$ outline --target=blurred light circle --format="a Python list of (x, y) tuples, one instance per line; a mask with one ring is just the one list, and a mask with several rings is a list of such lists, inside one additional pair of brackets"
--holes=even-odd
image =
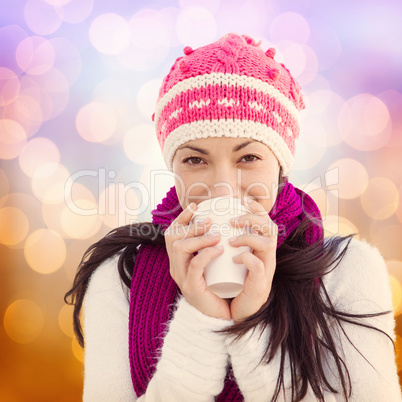
[(3, 171), (0, 167), (0, 208), (4, 204), (6, 200), (5, 196), (8, 195), (10, 189), (9, 182), (7, 175), (4, 170)]
[(36, 198), (39, 199), (42, 203), (49, 204), (57, 204), (65, 200), (65, 185), (70, 175), (69, 171), (64, 166), (59, 164), (50, 163), (43, 165), (34, 172), (31, 183), (33, 192)]
[(142, 124), (132, 128), (125, 134), (123, 143), (124, 151), (128, 158), (134, 163), (142, 165), (146, 165), (151, 163), (161, 151), (155, 135), (155, 127), (149, 124)]
[[(402, 337), (397, 334), (395, 336), (395, 356), (397, 365), (399, 366), (402, 359)], [(396, 317), (396, 314), (395, 315)]]
[(402, 290), (401, 283), (394, 276), (389, 274), (389, 279), (392, 295), (392, 299), (394, 314), (396, 315), (401, 313), (402, 309)]
[(63, 21), (72, 24), (76, 24), (81, 22), (88, 18), (92, 11), (93, 10), (94, 0), (70, 0), (64, 4), (58, 5), (55, 6), (56, 11), (60, 17)]
[(0, 208), (0, 243), (8, 246), (17, 244), (24, 240), (28, 233), (29, 229), (29, 222), (27, 216), (19, 208), (11, 207)]
[(166, 195), (169, 190), (174, 184), (174, 174), (168, 170), (162, 158), (158, 158), (150, 164), (145, 166), (138, 181), (143, 185), (146, 190), (146, 193), (141, 193), (140, 196), (142, 209), (148, 209), (145, 211), (138, 214), (142, 221), (147, 221), (152, 218), (151, 211), (157, 207), (160, 202)]
[[(402, 203), (400, 202), (397, 209), (396, 214), (397, 217), (400, 222), (402, 223)], [(402, 200), (402, 186), (400, 186), (399, 191), (399, 199)]]
[(399, 202), (399, 195), (398, 190), (394, 183), (387, 178), (381, 177), (375, 177), (369, 181), (366, 189), (361, 196), (361, 204), (367, 215), (376, 220), (384, 220), (391, 216), (397, 209)]
[(390, 274), (396, 278), (401, 284), (402, 282), (402, 261), (396, 260), (387, 260), (386, 263), (389, 274)]
[(341, 216), (333, 215), (327, 215), (323, 221), (324, 230), (325, 236), (346, 236), (352, 234), (356, 234), (358, 235), (353, 237), (359, 239), (359, 232), (357, 227), (349, 220)]
[(131, 44), (125, 51), (118, 55), (117, 54), (117, 59), (122, 66), (126, 69), (136, 71), (147, 71), (154, 70), (158, 68), (162, 62), (164, 62), (168, 54), (169, 48), (165, 46), (160, 46), (155, 48), (149, 49), (143, 49), (139, 48), (133, 44)]
[[(164, 23), (167, 28), (167, 36), (168, 34), (167, 42), (170, 47), (180, 46), (181, 44), (177, 36), (176, 29), (176, 22), (177, 18), (180, 13), (180, 9), (176, 7), (167, 7), (159, 10), (160, 17), (164, 20)], [(217, 1), (213, 3), (219, 3)]]
[(402, 259), (401, 238), (402, 240), (402, 226), (399, 224), (390, 223), (385, 220), (373, 220), (370, 225), (370, 236), (372, 243), (376, 245), (384, 258), (388, 258), (392, 257), (395, 258)]
[[(57, 203), (42, 203), (42, 216), (43, 220), (48, 228), (53, 230), (57, 232), (64, 238), (70, 238), (64, 231), (61, 219), (62, 214), (66, 207), (71, 206), (73, 209), (75, 205), (75, 200), (80, 199), (86, 199), (95, 204), (95, 198), (92, 194), (90, 190), (83, 185), (79, 183), (75, 182), (70, 189), (64, 186), (60, 189), (63, 193), (63, 198)], [(70, 195), (66, 192), (71, 190)]]
[(297, 151), (294, 164), (292, 169), (297, 170), (303, 170), (312, 168), (320, 162), (324, 155), (326, 150), (326, 145), (323, 144), (324, 140), (322, 138), (318, 144), (314, 141), (314, 137), (310, 138), (305, 134), (304, 127), (302, 127), (300, 136), (297, 143)]
[(20, 91), (20, 82), (17, 76), (13, 71), (9, 69), (4, 67), (0, 67), (0, 107), (6, 106), (11, 103), (17, 98)]
[(220, 6), (221, 2), (221, 0), (179, 0), (179, 3), (180, 7), (184, 8), (189, 7), (203, 7), (207, 9), (212, 13), (213, 13), (217, 12)]
[(57, 37), (49, 40), (53, 47), (55, 51), (55, 57), (54, 66), (61, 72), (68, 82), (70, 86), (76, 81), (79, 76), (81, 72), (81, 55), (79, 51), (75, 45), (70, 41), (65, 38)]
[[(87, 199), (74, 200), (74, 210), (68, 205), (65, 206), (61, 214), (61, 224), (64, 232), (68, 237), (76, 239), (85, 239), (94, 236), (100, 229), (101, 225), (101, 221), (97, 211), (97, 204)], [(94, 213), (90, 212), (94, 209)]]
[(318, 68), (318, 63), (317, 58), (313, 50), (306, 45), (292, 44), (283, 49), (283, 56), (287, 67), (291, 71), (293, 76), (296, 78), (299, 85), (304, 86), (308, 84), (313, 81), (317, 74)]
[(58, 14), (53, 6), (41, 0), (28, 0), (25, 5), (24, 12), (25, 21), (30, 29), (34, 32), (39, 35), (48, 35), (53, 33), (61, 26), (62, 20), (59, 14)]
[[(322, 188), (317, 188), (312, 191), (308, 191), (308, 195), (312, 198), (317, 205), (320, 211), (323, 218), (324, 218), (327, 213), (327, 192)], [(306, 192), (306, 190), (302, 190)]]
[(177, 35), (182, 44), (186, 46), (191, 46), (194, 48), (213, 42), (216, 38), (217, 34), (217, 23), (212, 13), (206, 9), (201, 7), (187, 7), (178, 16), (176, 24), (176, 29)]
[(339, 197), (343, 199), (354, 199), (360, 196), (366, 189), (368, 184), (369, 178), (366, 168), (359, 161), (348, 158), (343, 158), (332, 163), (327, 170), (337, 169), (338, 175), (338, 184), (337, 188), (339, 192)]
[(43, 114), (43, 120), (49, 120), (55, 118), (63, 112), (67, 105), (69, 100), (69, 90), (70, 88), (69, 83), (64, 75), (56, 67), (51, 67), (47, 72), (39, 76), (35, 77), (35, 81), (31, 88), (34, 93), (36, 91), (38, 97), (41, 101), (41, 107)]
[(304, 135), (310, 136), (314, 135), (314, 140), (317, 145), (328, 146), (334, 146), (340, 144), (342, 141), (342, 137), (338, 127), (338, 119), (339, 113), (345, 102), (337, 93), (329, 90), (318, 90), (304, 97), (308, 116), (304, 116), (302, 123), (305, 128)]
[(20, 93), (19, 95), (13, 103), (4, 107), (3, 110), (3, 118), (19, 122), (25, 133), (27, 138), (32, 137), (39, 129), (42, 124), (42, 112), (39, 105), (38, 101), (34, 97)]
[[(18, 76), (21, 72), (21, 71), (15, 59), (15, 54), (17, 47), (21, 41), (29, 36), (28, 34), (21, 26), (13, 24), (14, 25), (7, 25), (0, 27), (0, 67), (12, 70)], [(14, 57), (10, 57), (11, 54)]]
[(385, 103), (389, 112), (392, 123), (392, 135), (390, 140), (387, 144), (387, 147), (402, 147), (402, 134), (401, 136), (402, 128), (402, 117), (400, 112), (402, 109), (402, 93), (395, 90), (389, 90), (384, 91), (377, 95), (378, 98)]
[(270, 24), (270, 37), (273, 43), (285, 40), (298, 43), (305, 44), (309, 38), (310, 34), (310, 28), (308, 23), (302, 15), (292, 12), (287, 12), (277, 16)]
[(149, 81), (142, 85), (138, 92), (137, 97), (137, 105), (140, 111), (145, 118), (151, 119), (152, 115), (155, 111), (156, 102), (158, 97), (159, 89), (161, 87), (162, 81), (161, 79), (154, 79)]
[(122, 100), (128, 102), (132, 99), (133, 93), (132, 88), (127, 86), (127, 82), (123, 80), (116, 77), (112, 77), (101, 81), (94, 87), (93, 93), (94, 99), (98, 99), (103, 100), (109, 99), (113, 101), (118, 100)]
[(134, 187), (130, 187), (132, 183), (124, 183), (120, 181), (116, 183), (110, 183), (100, 195), (99, 198), (99, 214), (104, 224), (110, 228), (114, 228), (129, 224), (134, 220), (138, 219), (137, 211), (140, 209), (140, 199)]
[(292, 72), (293, 77), (297, 78), (302, 74), (306, 67), (307, 60), (306, 59), (306, 55), (302, 46), (296, 43), (291, 43), (284, 47), (281, 52), (282, 58), (283, 56), (284, 63), (288, 69)]
[[(39, 103), (42, 113), (41, 120), (46, 121), (55, 118), (64, 110), (68, 103), (69, 99), (69, 83), (62, 73), (56, 67), (51, 67), (51, 69), (45, 73), (39, 76), (35, 76), (34, 81), (31, 76), (25, 75), (21, 80), (21, 89), (20, 94), (32, 97)], [(31, 124), (35, 126), (35, 121), (31, 121)]]
[(42, 0), (49, 4), (55, 6), (62, 6), (67, 4), (72, 0)]
[[(68, 250), (66, 260), (63, 266), (63, 270), (66, 275), (68, 279), (72, 284), (77, 273), (77, 269), (84, 254), (88, 249), (95, 241), (92, 237), (88, 239), (80, 239), (76, 240), (72, 239), (69, 239), (68, 244)], [(97, 235), (101, 236), (103, 235), (102, 231)], [(104, 228), (108, 231), (110, 229)], [(105, 235), (108, 233), (103, 234)]]
[(25, 243), (24, 252), (25, 258), (31, 269), (41, 274), (50, 274), (58, 270), (63, 264), (66, 258), (66, 247), (65, 242), (61, 236), (55, 231), (48, 229), (38, 229), (29, 235)]
[(32, 36), (23, 40), (18, 46), (16, 52), (16, 59), (19, 66), (26, 73), (33, 75), (39, 75), (45, 73), (53, 66), (55, 58), (55, 52), (51, 42), (46, 39), (39, 36)]
[(84, 351), (79, 344), (75, 337), (73, 337), (72, 340), (72, 350), (73, 354), (77, 360), (79, 360), (82, 364), (84, 361)]
[(69, 305), (64, 305), (60, 310), (58, 317), (58, 320), (60, 328), (63, 332), (65, 334), (70, 337), (74, 337), (73, 320), (73, 307)]
[(342, 49), (341, 43), (336, 33), (330, 26), (330, 25), (321, 21), (309, 18), (309, 26), (311, 35), (309, 37), (309, 44), (317, 56), (318, 66), (318, 70), (322, 71), (327, 69), (334, 65), (341, 53)]
[(70, 85), (66, 78), (61, 72), (60, 70), (52, 66), (49, 70), (37, 77), (35, 77), (35, 83), (41, 90), (52, 93), (63, 92), (69, 91)]
[(24, 344), (29, 343), (36, 339), (40, 334), (42, 332), (44, 321), (43, 313), (37, 304), (31, 300), (19, 299), (10, 304), (5, 311), (4, 320), (4, 328), (9, 338), (18, 343)]
[(117, 14), (111, 13), (107, 13), (96, 17), (92, 22), (89, 31), (89, 37), (92, 44), (99, 52), (110, 55), (116, 55), (121, 53), (129, 47), (131, 40), (131, 34), (129, 25), (123, 17)]
[[(64, 238), (68, 238), (68, 236), (64, 234), (63, 228), (61, 224), (61, 215), (65, 207), (65, 202), (61, 202), (56, 204), (42, 203), (42, 217), (45, 224), (47, 228), (57, 232)], [(69, 249), (67, 254), (70, 252)]]
[(354, 148), (361, 151), (368, 151), (378, 149), (384, 146), (388, 141), (391, 135), (390, 115), (386, 106), (381, 100), (370, 94), (360, 94), (348, 100), (340, 111), (338, 123), (340, 131), (344, 141), (349, 145)]
[[(41, 137), (36, 137), (28, 142), (21, 151), (19, 158), (19, 163), (22, 170), (28, 177), (33, 177), (39, 168), (45, 164), (52, 164), (57, 165), (60, 160), (60, 153), (58, 147), (49, 139)], [(48, 169), (41, 169), (40, 173), (35, 176), (38, 177), (42, 176), (47, 177), (53, 172)]]
[(48, 110), (49, 108), (53, 109), (53, 103), (51, 100), (49, 95), (40, 90), (37, 85), (30, 76), (26, 75), (20, 79), (21, 87), (19, 95), (13, 103), (4, 108), (4, 117), (9, 119), (18, 121), (25, 131), (28, 138), (37, 133), (42, 124), (50, 114)]
[(22, 124), (26, 125), (30, 127), (35, 126), (42, 123), (42, 111), (37, 99), (34, 97), (28, 95), (20, 94), (12, 105), (14, 115), (18, 120)]
[(26, 134), (22, 126), (16, 121), (8, 119), (0, 119), (0, 159), (12, 159), (18, 156), (24, 146), (26, 142)]
[(149, 9), (143, 9), (134, 14), (128, 22), (130, 29), (132, 42), (137, 48), (152, 49), (159, 46), (168, 46), (169, 35), (168, 30), (162, 15), (157, 10)]
[(111, 107), (104, 103), (100, 102), (91, 102), (80, 109), (76, 117), (76, 127), (80, 136), (87, 141), (92, 142), (103, 142), (112, 136), (116, 128), (117, 121), (115, 113)]
[[(21, 193), (8, 193), (0, 199), (0, 205), (4, 208), (10, 207), (11, 208), (15, 208), (21, 211), (29, 221), (29, 231), (31, 232), (39, 227), (43, 227), (43, 223), (40, 216), (40, 203), (33, 197), (27, 194)], [(24, 241), (20, 241), (22, 242), (12, 244), (8, 244), (8, 247), (13, 249), (24, 248)], [(24, 231), (25, 224), (22, 222), (20, 227), (15, 227), (16, 234), (19, 231)], [(9, 228), (4, 228), (3, 230), (7, 231), (6, 237), (8, 233)]]

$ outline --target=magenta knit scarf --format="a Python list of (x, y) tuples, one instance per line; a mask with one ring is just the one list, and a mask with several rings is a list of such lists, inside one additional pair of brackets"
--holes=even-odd
[[(172, 319), (175, 302), (179, 294), (178, 287), (171, 277), (169, 271), (169, 258), (165, 247), (143, 244), (139, 249), (135, 262), (131, 284), (129, 322), (129, 351), (132, 381), (136, 393), (138, 397), (145, 393), (149, 382), (155, 372), (159, 354), (163, 344), (163, 338), (166, 333), (166, 324)], [(306, 235), (306, 240), (310, 245), (323, 238), (321, 214), (316, 204), (308, 195), (288, 182), (286, 182), (269, 214), (270, 218), (279, 226), (278, 243), (278, 248), (301, 222), (307, 216), (317, 223), (309, 228)], [(174, 185), (162, 201), (152, 213), (153, 217), (153, 223), (159, 225), (164, 231), (182, 211)], [(216, 400), (220, 401), (243, 401), (243, 397), (233, 376), (230, 366), (226, 376), (223, 390)]]

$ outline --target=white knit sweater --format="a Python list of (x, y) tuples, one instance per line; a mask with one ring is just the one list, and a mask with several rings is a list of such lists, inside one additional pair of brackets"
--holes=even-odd
[[(128, 320), (129, 312), (128, 291), (121, 283), (117, 270), (117, 256), (102, 264), (92, 276), (85, 299), (84, 322), (86, 346), (85, 357), (84, 402), (148, 401), (179, 402), (213, 401), (215, 396), (222, 390), (228, 359), (230, 359), (238, 385), (247, 402), (270, 401), (276, 384), (279, 365), (279, 356), (268, 365), (257, 365), (266, 346), (269, 330), (260, 338), (251, 332), (236, 343), (231, 344), (229, 337), (211, 332), (227, 326), (230, 322), (205, 316), (183, 298), (179, 300), (177, 310), (166, 335), (156, 373), (148, 386), (146, 394), (137, 399), (132, 385), (128, 352)], [(352, 324), (343, 324), (348, 337), (362, 354), (354, 348), (342, 333), (333, 328), (333, 335), (339, 347), (340, 354), (347, 365), (352, 383), (351, 401), (362, 402), (394, 402), (402, 400), (398, 380), (393, 345), (387, 337), (376, 331)], [(385, 264), (378, 250), (364, 241), (352, 240), (347, 253), (337, 268), (324, 277), (324, 283), (332, 302), (337, 309), (358, 314), (392, 310), (391, 292)], [(384, 331), (394, 339), (394, 320), (392, 314), (363, 320)], [(329, 359), (325, 365), (326, 374), (332, 385), (341, 390), (336, 368)], [(343, 401), (342, 393), (334, 394), (326, 392), (325, 401)], [(290, 371), (288, 365), (285, 369), (285, 384), (290, 385)], [(315, 401), (314, 392), (309, 388), (305, 401)], [(289, 394), (280, 396), (279, 401), (290, 401)]]

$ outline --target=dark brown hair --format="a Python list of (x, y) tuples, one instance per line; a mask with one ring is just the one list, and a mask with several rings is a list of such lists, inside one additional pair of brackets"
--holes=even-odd
[[(343, 237), (335, 236), (311, 245), (306, 242), (306, 231), (312, 223), (307, 216), (298, 227), (277, 250), (276, 269), (269, 298), (259, 311), (242, 322), (227, 328), (220, 332), (235, 335), (234, 340), (238, 339), (251, 329), (263, 331), (269, 324), (271, 328), (271, 335), (265, 352), (259, 364), (267, 364), (280, 352), (280, 369), (278, 374), (275, 393), (271, 401), (276, 401), (284, 385), (284, 366), (286, 352), (289, 357), (292, 389), (291, 398), (292, 402), (301, 400), (305, 397), (309, 383), (318, 401), (324, 401), (323, 387), (334, 393), (342, 392), (347, 402), (351, 394), (351, 382), (346, 364), (338, 353), (335, 342), (328, 324), (329, 319), (336, 322), (340, 330), (349, 339), (342, 326), (342, 322), (351, 323), (381, 332), (393, 342), (392, 338), (383, 331), (368, 325), (359, 319), (386, 314), (391, 312), (376, 312), (372, 314), (360, 315), (339, 311), (333, 306), (323, 283), (323, 278), (327, 273), (336, 268), (345, 254), (353, 235)], [(160, 227), (151, 223), (141, 223), (125, 226), (112, 230), (109, 234), (89, 248), (82, 259), (72, 287), (65, 295), (65, 302), (71, 296), (74, 307), (73, 321), (75, 333), (80, 345), (85, 346), (80, 319), (80, 313), (85, 294), (91, 275), (102, 262), (123, 250), (118, 261), (118, 270), (122, 281), (129, 289), (139, 244), (145, 243), (165, 246), (164, 234)], [(335, 363), (343, 390), (336, 390), (326, 377), (323, 366), (324, 355), (330, 355)], [(280, 191), (286, 179), (280, 178)]]

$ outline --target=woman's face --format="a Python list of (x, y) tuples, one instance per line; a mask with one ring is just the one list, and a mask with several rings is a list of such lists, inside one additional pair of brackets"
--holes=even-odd
[(270, 149), (260, 142), (245, 138), (212, 137), (189, 141), (178, 148), (173, 159), (173, 171), (175, 175), (175, 187), (181, 205), (184, 210), (192, 202), (198, 204), (205, 200), (221, 196), (228, 196), (241, 199), (246, 195), (258, 201), (269, 212), (274, 204), (277, 194), (279, 167), (279, 163)]

